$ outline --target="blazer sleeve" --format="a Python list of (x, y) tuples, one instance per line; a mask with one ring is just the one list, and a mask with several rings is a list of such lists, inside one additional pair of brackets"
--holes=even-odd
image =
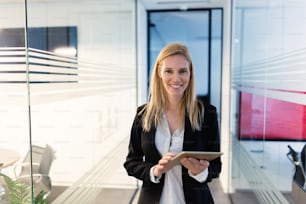
[(126, 170), (129, 176), (133, 176), (145, 182), (150, 182), (150, 170), (151, 168), (154, 164), (150, 162), (144, 160), (144, 153), (142, 147), (142, 136), (143, 132), (141, 116), (137, 113), (143, 108), (141, 106), (138, 110), (133, 122), (130, 135), (130, 139), (128, 149), (128, 153), (126, 159), (124, 163), (124, 167)]
[[(206, 104), (207, 108), (205, 111), (204, 125), (205, 123), (207, 132), (206, 136), (208, 137), (207, 149), (210, 151), (216, 151), (216, 152), (220, 151), (220, 138), (217, 115), (217, 112), (215, 107), (211, 105), (207, 105)], [(222, 166), (221, 159), (220, 157), (210, 162), (209, 170), (209, 174), (207, 180), (208, 181), (212, 180), (214, 178), (220, 177), (219, 176)]]

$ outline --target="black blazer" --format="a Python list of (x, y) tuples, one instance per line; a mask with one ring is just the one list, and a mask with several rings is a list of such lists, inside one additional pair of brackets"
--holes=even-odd
[[(144, 108), (144, 105), (138, 108), (131, 130), (128, 154), (124, 163), (124, 167), (126, 168), (128, 175), (133, 176), (143, 181), (138, 203), (141, 204), (158, 204), (159, 202), (164, 183), (164, 174), (157, 184), (150, 181), (150, 168), (159, 162), (162, 156), (158, 151), (155, 145), (155, 136), (156, 128), (152, 128), (149, 132), (144, 131), (142, 127), (141, 115), (137, 113)], [(207, 104), (205, 105), (204, 122), (200, 131), (193, 131), (190, 122), (188, 115), (185, 119), (185, 130), (184, 135), (183, 150), (188, 151), (220, 151), (220, 141), (216, 109), (214, 106)], [(188, 174), (188, 170), (182, 166), (182, 178), (184, 195), (187, 204), (213, 204), (214, 202), (207, 183), (218, 176), (221, 171), (221, 160), (219, 158), (210, 162), (209, 169), (209, 174), (207, 179), (205, 182), (201, 183), (192, 178)]]

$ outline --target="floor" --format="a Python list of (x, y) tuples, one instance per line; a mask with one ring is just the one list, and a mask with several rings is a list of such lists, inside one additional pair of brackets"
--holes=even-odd
[[(222, 187), (218, 179), (214, 179), (209, 185), (214, 198), (216, 204), (231, 204), (231, 201), (229, 196), (223, 192), (223, 191)], [(134, 204), (138, 203), (137, 202), (137, 193), (134, 200), (135, 201), (131, 203)], [(252, 203), (247, 203), (250, 204)]]
[[(91, 203), (85, 203), (88, 204), (137, 204), (138, 192), (134, 189), (135, 183), (135, 179), (127, 176), (125, 171), (122, 166), (123, 160), (125, 157), (126, 152), (122, 151), (127, 146), (127, 140), (118, 147), (122, 150), (120, 151), (112, 151), (116, 153), (116, 157), (109, 157), (112, 158), (117, 158), (111, 161), (116, 161), (117, 165), (116, 167), (111, 169), (116, 169), (116, 172), (110, 172), (110, 174), (103, 175), (110, 180), (103, 179), (103, 183), (109, 183), (114, 184), (118, 183), (125, 186), (121, 189), (109, 186), (105, 187), (98, 191), (97, 195)], [(224, 192), (220, 183), (219, 179), (214, 179), (209, 185), (213, 195), (216, 204), (260, 204), (253, 192), (245, 191), (237, 191), (233, 194), (229, 195)], [(50, 204), (52, 204), (52, 200), (58, 197), (66, 188), (54, 186), (52, 192), (49, 196)], [(285, 196), (290, 204), (295, 204), (292, 199), (291, 194), (287, 193)]]
[[(137, 202), (138, 195), (138, 191), (134, 189), (126, 189), (108, 188), (104, 188), (106, 189), (102, 189), (100, 193), (95, 200), (95, 204), (136, 204)], [(221, 185), (218, 179), (214, 179), (209, 185), (211, 189), (216, 204), (230, 204), (232, 203), (230, 197), (226, 194), (224, 193)], [(53, 200), (65, 190), (66, 188), (62, 187), (58, 187), (54, 186), (53, 189), (52, 193), (49, 195), (48, 199), (50, 202), (52, 204), (52, 200)], [(237, 196), (236, 198), (242, 201), (236, 204), (246, 204), (244, 203), (252, 204), (254, 203), (249, 202), (244, 202), (244, 200), (238, 197), (245, 197), (241, 195), (242, 196)]]
[[(259, 204), (254, 194), (255, 193), (244, 191), (238, 191), (233, 194), (229, 195), (224, 193), (221, 185), (218, 179), (214, 179), (209, 185), (213, 195), (216, 204)], [(137, 204), (138, 191), (134, 189), (129, 189), (107, 188), (103, 188), (100, 193), (95, 199), (93, 204)], [(66, 188), (62, 187), (54, 187), (52, 192), (49, 197), (50, 204), (52, 204), (52, 200), (62, 193)], [(290, 204), (297, 204), (293, 200), (291, 194), (285, 194), (285, 198), (286, 197)]]

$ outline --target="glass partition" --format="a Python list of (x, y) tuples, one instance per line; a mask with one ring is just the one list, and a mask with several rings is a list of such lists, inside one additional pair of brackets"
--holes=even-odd
[[(15, 176), (15, 167), (23, 157), (29, 150), (30, 144), (30, 120), (28, 86), (27, 80), (28, 78), (28, 74), (25, 44), (21, 44), (18, 42), (25, 42), (25, 5), (23, 1), (16, 1), (12, 4), (3, 3), (8, 1), (6, 1), (1, 1), (0, 4), (0, 84), (0, 174), (0, 203), (7, 203), (9, 196), (9, 186), (7, 185)], [(19, 32), (17, 34), (10, 29), (15, 26), (19, 28)], [(29, 184), (30, 182), (30, 177), (26, 177), (24, 181)], [(31, 189), (27, 189), (29, 198), (31, 194)], [(16, 168), (16, 176), (19, 175)], [(10, 188), (15, 187), (12, 184)]]
[[(136, 189), (136, 180), (128, 176), (122, 166), (127, 149), (130, 128), (136, 109), (136, 81), (135, 2), (131, 0), (115, 0), (111, 1), (81, 0), (74, 1), (68, 0), (59, 1), (49, 0), (29, 0), (27, 1), (0, 1), (1, 16), (7, 16), (0, 21), (0, 71), (1, 104), (0, 113), (1, 122), (1, 148), (11, 149), (17, 152), (19, 157), (16, 163), (21, 165), (26, 157), (26, 153), (31, 149), (30, 161), (32, 161), (31, 170), (32, 174), (29, 178), (33, 185), (33, 196), (36, 197), (40, 191), (46, 192), (47, 200), (51, 203), (99, 203), (97, 199), (103, 189), (112, 188)], [(8, 174), (15, 178), (12, 169), (4, 169)], [(39, 182), (35, 174), (41, 174)], [(18, 173), (24, 173), (23, 169), (19, 169)], [(13, 43), (8, 45), (4, 43)]]
[(305, 34), (306, 30), (299, 20), (306, 17), (304, 10), (306, 6), (302, 1), (278, 1), (268, 0), (255, 2), (250, 0), (234, 1), (233, 12), (233, 22), (232, 87), (231, 98), (232, 108), (231, 112), (232, 118), (233, 164), (232, 179), (235, 190), (254, 195), (260, 203), (287, 203), (298, 202), (295, 193), (294, 186), (298, 185), (306, 193), (305, 186), (301, 185), (300, 180), (294, 180), (296, 164), (290, 161), (289, 146), (299, 154), (305, 144), (306, 139), (305, 128), (305, 79), (306, 73), (304, 68), (305, 62)]

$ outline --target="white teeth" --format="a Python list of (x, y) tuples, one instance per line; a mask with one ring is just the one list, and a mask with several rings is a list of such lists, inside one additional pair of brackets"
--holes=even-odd
[(180, 88), (182, 86), (180, 85), (171, 85), (171, 87), (176, 88)]

